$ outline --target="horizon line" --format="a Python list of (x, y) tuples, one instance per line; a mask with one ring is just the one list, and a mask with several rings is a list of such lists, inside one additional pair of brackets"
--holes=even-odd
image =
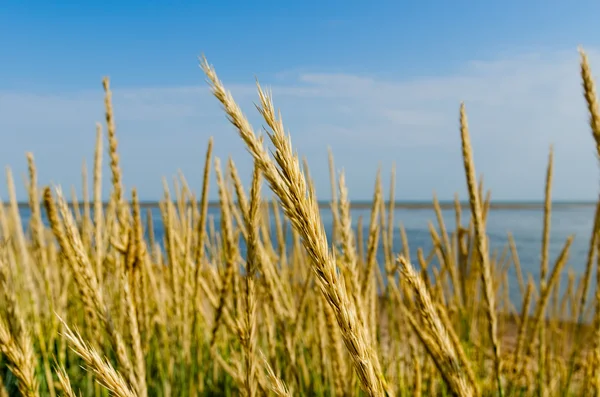
[[(544, 204), (543, 200), (492, 200), (490, 202), (490, 209), (534, 209), (543, 208)], [(433, 200), (396, 200), (394, 203), (394, 209), (426, 209), (434, 207)], [(598, 201), (586, 200), (554, 200), (551, 205), (562, 207), (582, 207), (595, 206)], [(367, 209), (371, 207), (373, 200), (350, 200), (350, 207), (353, 209)], [(139, 202), (141, 208), (151, 208), (158, 207), (163, 200), (144, 200)], [(454, 208), (455, 204), (455, 200), (437, 200), (442, 209)], [(331, 206), (331, 200), (319, 200), (318, 203), (319, 208), (327, 208)], [(18, 209), (29, 208), (29, 201), (17, 201)], [(208, 202), (209, 209), (221, 206), (218, 200), (212, 200)], [(469, 201), (460, 201), (461, 208), (470, 206)], [(103, 208), (108, 206), (108, 201), (102, 201)], [(387, 200), (383, 204), (389, 207), (391, 201)], [(81, 201), (77, 201), (77, 205), (81, 207), (84, 203)], [(72, 201), (67, 201), (70, 208), (74, 205)], [(7, 206), (11, 204), (7, 202), (3, 204)], [(178, 202), (173, 199), (173, 203)], [(197, 204), (201, 203), (198, 199)], [(271, 199), (265, 201), (271, 202)]]

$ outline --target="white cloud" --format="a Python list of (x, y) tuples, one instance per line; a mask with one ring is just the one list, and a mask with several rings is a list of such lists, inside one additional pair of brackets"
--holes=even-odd
[[(352, 198), (369, 199), (374, 175), (379, 164), (389, 169), (393, 160), (397, 165), (399, 199), (428, 199), (435, 188), (440, 198), (450, 198), (455, 191), (463, 192), (458, 125), (458, 110), (461, 99), (466, 102), (478, 172), (486, 174), (486, 184), (497, 198), (538, 199), (542, 197), (544, 172), (549, 144), (555, 144), (555, 198), (591, 199), (597, 195), (598, 171), (579, 80), (578, 53), (573, 51), (532, 54), (494, 60), (469, 62), (456, 74), (390, 80), (344, 74), (282, 72), (271, 82), (261, 78), (262, 85), (272, 84), (275, 105), (281, 108), (284, 121), (301, 156), (307, 156), (321, 197), (328, 198), (327, 145), (333, 148), (338, 168), (345, 168)], [(113, 88), (120, 150), (128, 186), (135, 184), (144, 198), (156, 198), (161, 192), (161, 175), (169, 176), (181, 168), (192, 185), (197, 186), (201, 178), (203, 155), (208, 137), (215, 136), (215, 154), (223, 158), (232, 155), (244, 175), (250, 175), (249, 156), (204, 83), (195, 87)], [(43, 182), (54, 181), (64, 185), (79, 184), (79, 165), (84, 156), (91, 165), (94, 140), (94, 123), (103, 119), (102, 92), (48, 93), (0, 92), (0, 130), (6, 137), (0, 150), (3, 161), (19, 173), (25, 172), (24, 151), (34, 151)], [(247, 72), (246, 84), (227, 84), (257, 130), (263, 125), (253, 105), (257, 100), (252, 70)], [(590, 50), (592, 69), (600, 71), (600, 55)], [(6, 197), (6, 189), (1, 187), (0, 194)]]

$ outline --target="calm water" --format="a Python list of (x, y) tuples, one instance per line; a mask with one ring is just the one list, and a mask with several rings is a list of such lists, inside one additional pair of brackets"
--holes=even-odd
[[(524, 274), (532, 273), (537, 282), (539, 272), (539, 265), (543, 216), (542, 209), (499, 209), (489, 211), (487, 229), (490, 240), (490, 249), (502, 252), (507, 243), (507, 232), (511, 232), (514, 237)], [(578, 206), (556, 205), (553, 211), (551, 225), (550, 266), (558, 255), (567, 237), (572, 234), (575, 236), (566, 269), (570, 267), (579, 275), (584, 271), (590, 233), (592, 228), (594, 209), (594, 205)], [(435, 214), (432, 209), (396, 209), (394, 216), (396, 226), (401, 222), (405, 227), (413, 258), (413, 263), (417, 263), (415, 256), (418, 247), (422, 247), (426, 255), (432, 247), (428, 226), (430, 220), (437, 226)], [(353, 224), (355, 228), (359, 216), (363, 217), (364, 236), (368, 235), (368, 226), (370, 215), (370, 209), (352, 209)], [(162, 238), (164, 234), (159, 209), (153, 206), (151, 210), (154, 223), (154, 233), (157, 240)], [(511, 299), (515, 304), (521, 300), (515, 275), (513, 271), (510, 275)], [(329, 237), (331, 232), (332, 222), (331, 212), (327, 209), (321, 209), (322, 219)], [(452, 231), (455, 226), (454, 210), (443, 210), (446, 227)], [(209, 216), (214, 219), (215, 225), (218, 229), (220, 214), (218, 208), (209, 208)], [(402, 246), (399, 232), (394, 234), (394, 251), (398, 252)], [(24, 224), (28, 224), (29, 210), (23, 207), (21, 214)], [(562, 281), (566, 281), (566, 272)], [(288, 239), (292, 237), (288, 232)]]

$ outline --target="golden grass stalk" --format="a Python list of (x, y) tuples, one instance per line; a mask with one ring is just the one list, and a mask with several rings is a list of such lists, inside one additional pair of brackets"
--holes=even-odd
[(337, 186), (335, 174), (336, 176), (334, 161), (334, 157), (331, 148), (328, 148), (329, 173), (331, 190), (331, 200), (330, 207), (332, 215), (332, 241), (336, 242), (338, 241), (339, 219), (339, 205), (336, 186)]
[(30, 338), (26, 334), (22, 334), (18, 337), (13, 336), (9, 330), (3, 319), (0, 319), (0, 350), (7, 361), (9, 368), (18, 381), (18, 387), (21, 394), (26, 397), (39, 397), (38, 384), (35, 373), (35, 364), (36, 360)]
[(518, 283), (522, 298), (527, 290), (526, 289), (522, 271), (519, 257), (513, 235), (509, 231), (508, 236), (508, 240), (511, 256), (512, 262), (515, 268)]
[(92, 223), (91, 210), (91, 206), (89, 194), (88, 171), (87, 164), (84, 158), (82, 165), (82, 187), (83, 213), (82, 222), (81, 226), (84, 244), (87, 246), (91, 246), (91, 227)]
[[(30, 225), (35, 261), (41, 265), (41, 270), (45, 295), (47, 304), (40, 308), (52, 312), (54, 311), (54, 296), (50, 276), (50, 272), (47, 255), (44, 232), (44, 227), (42, 222), (39, 199), (40, 199), (37, 183), (37, 173), (34, 158), (32, 153), (27, 153), (29, 180), (28, 191), (30, 212), (31, 210)], [(56, 397), (50, 364), (47, 343), (43, 336), (44, 332), (41, 320), (35, 323), (35, 330), (40, 348), (46, 381), (49, 386), (49, 391), (50, 397)], [(50, 321), (51, 329), (55, 321)]]
[(108, 360), (102, 358), (95, 348), (87, 344), (76, 329), (73, 332), (60, 316), (59, 318), (64, 328), (64, 336), (68, 341), (73, 351), (84, 360), (88, 367), (94, 374), (99, 383), (107, 389), (117, 397), (134, 397), (138, 395), (132, 390), (131, 390), (119, 372), (114, 369)]
[(422, 326), (416, 323), (416, 320), (410, 312), (406, 311), (407, 317), (436, 364), (442, 376), (453, 393), (458, 396), (468, 397), (477, 395), (477, 388), (472, 379), (473, 375), (469, 375), (470, 371), (468, 362), (464, 361), (464, 354), (457, 354), (455, 346), (451, 340), (441, 318), (437, 312), (435, 305), (423, 281), (405, 257), (399, 256), (398, 261), (403, 278), (412, 290), (415, 296), (418, 309), (418, 316), (422, 321)]
[(11, 169), (7, 167), (6, 170), (7, 185), (10, 202), (10, 213), (12, 217), (14, 232), (13, 236), (16, 237), (16, 242), (19, 256), (18, 266), (16, 266), (16, 274), (22, 277), (23, 285), (30, 303), (27, 307), (31, 312), (36, 322), (39, 321), (40, 310), (38, 297), (35, 293), (34, 276), (34, 270), (31, 259), (31, 255), (27, 247), (26, 237), (21, 226), (22, 224), (22, 219), (20, 215), (14, 182)]
[[(547, 280), (549, 247), (550, 233), (551, 207), (552, 203), (551, 198), (552, 176), (553, 166), (553, 149), (551, 146), (550, 150), (546, 175), (544, 209), (544, 215), (542, 237), (541, 259), (540, 268), (540, 291), (543, 296), (547, 287)], [(544, 393), (545, 382), (544, 377), (544, 369), (546, 344), (545, 339), (546, 329), (545, 331), (545, 320), (540, 328), (539, 337), (539, 358), (538, 381), (538, 387), (542, 396)], [(543, 309), (541, 316), (545, 318), (547, 313)]]
[[(140, 309), (136, 307), (133, 295), (132, 286), (130, 281), (133, 277), (128, 278), (126, 273), (123, 270), (120, 281), (123, 289), (123, 297), (126, 310), (128, 326), (131, 337), (134, 364), (136, 379), (136, 391), (139, 397), (147, 396), (146, 371), (146, 364), (144, 354), (142, 348), (142, 344), (138, 321), (137, 310)], [(134, 240), (132, 232), (129, 239), (130, 246)]]
[(586, 54), (582, 48), (579, 48), (581, 63), (580, 61), (581, 75), (584, 94), (589, 114), (589, 122), (596, 145), (596, 151), (599, 157), (600, 155), (600, 111), (595, 90), (595, 85), (588, 59)]
[[(148, 249), (144, 237), (144, 233), (139, 200), (136, 189), (132, 191), (133, 217), (133, 234), (135, 250), (135, 258), (131, 278), (132, 290), (136, 292), (134, 301), (137, 311), (138, 324), (141, 332), (145, 333), (146, 341), (149, 337), (150, 333), (149, 303), (147, 298), (149, 293), (148, 286), (148, 280), (152, 274), (152, 269), (148, 267)], [(147, 340), (143, 349), (147, 351)], [(136, 288), (133, 283), (137, 283)]]
[(223, 236), (223, 247), (225, 258), (225, 271), (222, 278), (217, 309), (215, 316), (210, 345), (211, 351), (216, 341), (217, 333), (221, 324), (221, 320), (227, 304), (227, 297), (233, 285), (234, 269), (236, 262), (237, 254), (234, 239), (229, 200), (230, 200), (229, 194), (223, 178), (220, 164), (220, 160), (216, 157), (215, 162), (215, 170), (217, 177), (220, 204), (221, 208), (221, 228)]
[[(579, 297), (579, 302), (577, 316), (577, 323), (575, 341), (570, 358), (568, 366), (568, 374), (563, 391), (568, 390), (571, 383), (576, 357), (580, 353), (581, 339), (579, 336), (583, 320), (583, 316), (586, 305), (588, 292), (593, 266), (594, 255), (597, 251), (600, 237), (600, 199), (596, 206), (593, 226), (590, 237), (589, 247), (584, 274), (581, 280), (581, 287)], [(595, 85), (588, 59), (582, 48), (579, 48), (580, 58), (580, 72), (582, 80), (583, 93), (588, 108), (590, 129), (596, 145), (596, 154), (600, 159), (600, 111), (595, 90)], [(595, 351), (600, 351), (600, 330), (595, 339), (596, 346)], [(596, 371), (596, 384), (600, 384), (600, 371)], [(596, 293), (596, 311), (600, 306), (598, 293)], [(600, 320), (595, 328), (600, 329)], [(597, 280), (599, 277), (599, 270), (597, 270)], [(600, 352), (596, 353), (600, 358)]]
[(48, 309), (53, 311), (53, 293), (50, 278), (44, 232), (44, 227), (42, 220), (40, 208), (39, 193), (37, 185), (37, 175), (34, 158), (32, 153), (27, 153), (28, 168), (29, 176), (29, 203), (31, 214), (30, 218), (32, 239), (35, 249), (37, 257), (37, 261), (41, 266), (43, 270), (44, 286), (48, 302)]
[[(594, 140), (596, 144), (596, 153), (600, 159), (600, 108), (598, 104), (594, 81), (592, 75), (587, 56), (581, 47), (579, 50), (581, 59), (581, 73), (584, 96), (588, 107), (589, 117), (589, 122)], [(600, 362), (600, 287), (597, 286), (596, 293), (596, 312), (594, 320), (595, 335), (594, 342), (594, 358), (596, 365), (593, 376), (593, 384), (597, 393), (600, 393), (600, 369), (597, 367)], [(598, 256), (598, 262), (600, 265), (600, 226), (595, 224), (593, 233), (595, 236), (596, 251)], [(600, 266), (597, 264), (596, 276), (597, 285), (600, 285)]]
[(346, 287), (349, 294), (354, 300), (355, 307), (359, 309), (358, 313), (360, 322), (365, 323), (365, 319), (360, 317), (364, 309), (361, 294), (361, 287), (359, 283), (359, 277), (358, 260), (355, 245), (355, 240), (350, 212), (350, 202), (348, 196), (348, 192), (345, 181), (345, 174), (342, 172), (339, 177), (339, 219), (340, 227), (339, 232), (343, 250), (343, 258), (344, 267), (348, 276)]
[(94, 214), (94, 235), (95, 255), (94, 259), (95, 265), (95, 269), (98, 280), (102, 283), (102, 267), (103, 249), (102, 242), (103, 213), (102, 190), (102, 155), (103, 151), (102, 146), (102, 128), (99, 122), (96, 126), (96, 141), (94, 159), (93, 188)]
[[(194, 254), (194, 270), (192, 300), (192, 314), (190, 335), (192, 342), (190, 345), (193, 351), (197, 351), (198, 341), (197, 331), (199, 319), (198, 313), (202, 304), (201, 300), (199, 296), (201, 282), (202, 272), (201, 272), (205, 255), (206, 222), (208, 209), (209, 178), (210, 172), (213, 143), (213, 138), (211, 137), (208, 142), (205, 158), (202, 188), (200, 203), (200, 211), (196, 226), (196, 235), (197, 237)], [(192, 379), (194, 364), (198, 363), (199, 358), (196, 355), (193, 359), (195, 363), (190, 363), (190, 367), (188, 371), (188, 378)]]
[(387, 226), (388, 254), (388, 259), (392, 268), (395, 262), (395, 258), (393, 257), (394, 245), (394, 216), (396, 199), (395, 195), (396, 173), (396, 167), (395, 162), (393, 162), (390, 177), (389, 193), (388, 212)]
[[(112, 92), (110, 88), (110, 81), (108, 77), (103, 78), (103, 86), (105, 93), (105, 116), (106, 120), (109, 146), (110, 167), (112, 174), (112, 182), (114, 198), (116, 202), (119, 215), (122, 215), (121, 209), (122, 211), (123, 195), (122, 174), (119, 162), (119, 156), (117, 152), (118, 142), (116, 135), (116, 129), (113, 112), (112, 101)], [(126, 220), (119, 218), (119, 222), (123, 222)]]
[(269, 96), (258, 86), (261, 103), (259, 110), (272, 132), (269, 136), (276, 149), (274, 161), (270, 158), (261, 142), (254, 134), (248, 122), (231, 96), (224, 88), (213, 69), (204, 58), (202, 67), (208, 78), (215, 96), (223, 105), (233, 125), (237, 127), (239, 133), (272, 189), (278, 197), (285, 213), (291, 221), (293, 226), (303, 238), (303, 244), (310, 257), (321, 291), (333, 309), (344, 340), (364, 390), (371, 396), (383, 396), (382, 375), (375, 372), (377, 357), (372, 353), (376, 350), (370, 345), (370, 339), (367, 335), (367, 330), (359, 321), (352, 301), (348, 296), (345, 288), (336, 272), (335, 260), (330, 252), (313, 191), (307, 191), (306, 179), (297, 159), (294, 155), (290, 141), (286, 138), (281, 120), (275, 116), (275, 112)]
[(245, 309), (244, 324), (241, 330), (241, 342), (245, 352), (245, 373), (244, 384), (247, 396), (253, 397), (257, 394), (256, 363), (256, 349), (257, 337), (256, 333), (257, 321), (257, 301), (255, 283), (255, 279), (258, 266), (258, 257), (257, 253), (258, 245), (259, 219), (259, 208), (261, 200), (261, 179), (260, 168), (255, 167), (252, 178), (252, 184), (250, 194), (251, 199), (248, 214), (243, 216), (246, 227), (248, 236), (245, 284)]
[[(570, 248), (574, 238), (571, 234), (566, 241), (557, 259), (549, 277), (548, 282), (544, 291), (540, 291), (540, 296), (533, 319), (532, 332), (529, 336), (531, 341), (538, 331), (542, 323), (546, 321), (544, 313), (546, 312), (546, 308), (551, 295), (552, 290), (560, 280), (560, 275), (564, 266), (567, 262)], [(533, 348), (533, 344), (529, 344), (527, 349), (529, 353)]]
[(78, 397), (73, 389), (68, 375), (64, 367), (57, 365), (55, 371), (62, 389), (64, 397)]
[(501, 356), (500, 345), (497, 334), (498, 323), (496, 310), (495, 297), (493, 290), (493, 281), (491, 275), (491, 267), (488, 254), (487, 239), (483, 217), (483, 212), (479, 193), (478, 195), (476, 175), (465, 107), (463, 102), (460, 108), (460, 125), (462, 145), (463, 157), (465, 172), (469, 194), (469, 199), (474, 226), (475, 234), (475, 248), (481, 264), (481, 276), (486, 307), (486, 314), (488, 322), (488, 331), (492, 346), (494, 358), (494, 367), (499, 395), (503, 395), (501, 379)]
[(36, 377), (36, 364), (37, 360), (34, 354), (33, 343), (28, 331), (25, 327), (25, 322), (18, 305), (14, 290), (10, 285), (8, 268), (4, 260), (0, 258), (0, 287), (5, 306), (3, 310), (6, 318), (0, 317), (0, 351), (7, 360), (9, 368), (18, 381), (18, 387), (21, 394), (26, 397), (39, 397), (38, 383)]
[(530, 278), (528, 282), (526, 291), (523, 300), (521, 312), (521, 316), (517, 333), (516, 347), (513, 353), (513, 359), (512, 368), (514, 376), (514, 381), (518, 381), (521, 375), (522, 365), (522, 355), (525, 348), (525, 341), (528, 334), (528, 326), (530, 318), (530, 306), (531, 300), (535, 286), (533, 280)]
[(381, 182), (381, 172), (379, 168), (376, 175), (375, 188), (371, 210), (371, 215), (369, 227), (369, 232), (367, 242), (367, 254), (365, 272), (362, 278), (362, 293), (366, 296), (369, 283), (375, 270), (376, 262), (376, 254), (379, 241), (380, 231), (379, 216), (379, 212), (382, 205), (383, 197)]
[(65, 230), (61, 222), (56, 204), (53, 199), (51, 191), (49, 187), (45, 187), (43, 191), (43, 198), (47, 216), (52, 231), (58, 243), (61, 248), (66, 259), (67, 264), (76, 281), (79, 294), (84, 304), (90, 330), (93, 335), (98, 336), (99, 325), (97, 312), (94, 309), (93, 298), (90, 289), (86, 288), (86, 284), (77, 268), (78, 265), (74, 255), (73, 248), (68, 241)]
[(329, 344), (328, 343), (329, 352), (332, 362), (333, 380), (336, 394), (343, 394), (345, 386), (345, 381), (347, 378), (347, 369), (345, 363), (343, 348), (340, 338), (340, 331), (336, 326), (334, 309), (327, 305), (323, 307), (324, 311), (325, 321)]
[[(102, 295), (99, 284), (89, 258), (83, 245), (72, 215), (65, 200), (62, 195), (62, 191), (59, 187), (56, 192), (58, 200), (58, 207), (64, 222), (64, 228), (65, 240), (63, 244), (68, 244), (62, 249), (68, 251), (71, 256), (70, 260), (74, 262), (74, 272), (82, 290), (91, 302), (95, 311), (109, 335), (114, 348), (116, 350), (118, 361), (131, 385), (137, 385), (138, 381), (128, 356), (121, 336), (114, 323), (111, 315)], [(49, 202), (53, 201), (48, 189), (45, 197), (49, 197)]]
[(263, 362), (267, 372), (267, 376), (269, 380), (270, 384), (270, 388), (272, 392), (274, 392), (277, 396), (282, 397), (291, 397), (292, 395), (289, 390), (286, 384), (276, 375), (271, 366), (262, 352), (260, 350), (260, 356)]

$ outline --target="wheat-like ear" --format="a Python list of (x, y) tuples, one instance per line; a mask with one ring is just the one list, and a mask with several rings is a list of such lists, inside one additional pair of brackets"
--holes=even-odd
[[(418, 310), (418, 316), (422, 321), (422, 327), (413, 324), (418, 335), (424, 343), (426, 347), (453, 393), (458, 396), (476, 396), (478, 392), (470, 366), (466, 359), (464, 353), (457, 353), (455, 346), (460, 347), (453, 343), (444, 324), (437, 311), (433, 300), (424, 282), (407, 259), (400, 255), (397, 260), (400, 266), (400, 271), (403, 278), (410, 287), (416, 298)], [(407, 312), (410, 321), (412, 314)]]
[(97, 277), (101, 285), (102, 283), (102, 276), (103, 272), (101, 268), (102, 264), (103, 252), (102, 242), (103, 220), (102, 185), (102, 156), (103, 152), (102, 145), (102, 128), (99, 122), (96, 126), (96, 143), (94, 157), (93, 188), (94, 214), (94, 243), (95, 247), (94, 254), (94, 265)]
[(493, 284), (491, 267), (489, 257), (487, 237), (485, 233), (485, 228), (484, 213), (480, 196), (477, 187), (476, 175), (465, 107), (464, 102), (460, 108), (460, 128), (462, 144), (462, 150), (465, 173), (475, 233), (475, 249), (481, 264), (481, 278), (483, 286), (484, 298), (486, 305), (486, 314), (488, 322), (488, 332), (492, 346), (494, 358), (494, 366), (498, 390), (501, 397), (503, 393), (501, 379), (501, 358), (500, 343), (498, 339), (496, 304)]
[(90, 370), (94, 373), (101, 384), (116, 396), (121, 397), (136, 397), (137, 395), (129, 387), (123, 378), (112, 366), (107, 360), (102, 358), (95, 348), (87, 344), (76, 330), (71, 330), (64, 320), (58, 317), (64, 328), (63, 336), (67, 339), (73, 351), (84, 360)]
[(246, 269), (245, 286), (245, 309), (243, 326), (240, 333), (242, 346), (245, 351), (245, 380), (244, 384), (248, 397), (254, 397), (257, 393), (257, 380), (255, 374), (256, 363), (257, 325), (257, 302), (255, 281), (258, 265), (258, 257), (257, 253), (258, 247), (259, 211), (261, 193), (261, 175), (259, 167), (255, 167), (253, 172), (252, 183), (250, 193), (250, 204), (248, 208), (248, 213), (244, 215), (244, 221), (248, 235)]
[(237, 127), (239, 134), (246, 144), (255, 161), (262, 171), (269, 185), (278, 197), (285, 213), (290, 220), (294, 228), (303, 237), (303, 245), (310, 256), (313, 270), (316, 274), (321, 291), (329, 304), (333, 309), (346, 347), (349, 352), (364, 390), (371, 396), (383, 396), (383, 375), (378, 372), (378, 361), (374, 347), (370, 345), (371, 339), (367, 334), (368, 330), (359, 320), (354, 303), (348, 295), (345, 287), (337, 273), (335, 260), (330, 251), (314, 193), (308, 186), (297, 157), (294, 153), (290, 140), (285, 134), (282, 121), (276, 115), (270, 97), (258, 85), (258, 90), (261, 103), (257, 108), (272, 131), (268, 136), (276, 148), (273, 161), (261, 142), (254, 133), (249, 123), (232, 97), (225, 89), (211, 66), (204, 58), (201, 65), (208, 78), (214, 95), (223, 105), (230, 121)]
[(291, 397), (292, 395), (289, 390), (286, 384), (276, 375), (268, 361), (262, 351), (259, 351), (259, 355), (263, 363), (267, 373), (267, 377), (269, 381), (271, 391), (275, 393), (278, 397)]
[[(8, 294), (6, 285), (1, 285), (5, 292), (3, 297), (7, 308), (8, 323), (0, 316), (0, 351), (6, 360), (8, 367), (18, 381), (18, 389), (23, 396), (30, 397), (39, 397), (39, 385), (36, 378), (36, 359), (31, 338), (28, 331), (24, 327), (24, 323), (20, 313), (15, 306), (16, 302), (15, 297)], [(3, 276), (0, 274), (0, 284), (3, 284), (2, 280)], [(0, 262), (0, 269), (4, 264)]]
[[(18, 304), (16, 292), (13, 288), (9, 278), (10, 274), (7, 265), (0, 256), (0, 298), (2, 299), (6, 318), (0, 317), (0, 352), (7, 362), (9, 368), (18, 381), (18, 388), (21, 394), (26, 397), (39, 397), (39, 386), (36, 376), (36, 370), (37, 360), (35, 356), (34, 347), (29, 331), (25, 326), (25, 318)], [(3, 250), (0, 250), (0, 255), (4, 256)]]
[(0, 351), (7, 362), (9, 368), (18, 381), (18, 388), (21, 394), (26, 397), (39, 397), (38, 384), (35, 373), (35, 364), (36, 360), (30, 338), (26, 332), (21, 335), (14, 335), (9, 331), (9, 327), (5, 324), (3, 319), (0, 318)]
[(119, 223), (122, 224), (126, 219), (120, 219), (124, 216), (123, 197), (122, 171), (120, 167), (120, 163), (119, 156), (117, 151), (118, 147), (118, 141), (116, 137), (116, 128), (114, 118), (112, 103), (112, 92), (110, 88), (110, 81), (108, 77), (104, 77), (102, 82), (105, 93), (105, 97), (104, 101), (105, 105), (105, 115), (107, 127), (109, 146), (110, 167), (112, 174), (112, 185), (114, 190), (113, 192), (117, 207), (117, 213), (119, 217)]
[[(592, 244), (596, 247), (590, 247), (590, 256), (593, 255), (591, 251), (595, 250), (597, 257), (596, 281), (597, 285), (594, 322), (595, 333), (593, 358), (595, 363), (593, 377), (593, 385), (596, 393), (600, 393), (600, 369), (598, 368), (600, 361), (600, 257), (600, 223), (598, 220), (600, 217), (600, 199), (596, 211), (596, 218), (590, 244)], [(580, 67), (585, 100), (587, 104), (589, 115), (589, 123), (596, 146), (597, 157), (600, 159), (600, 108), (595, 90), (595, 85), (588, 59), (584, 51), (580, 46), (579, 51), (581, 59)], [(585, 277), (589, 277), (589, 271), (586, 267)], [(581, 302), (585, 303), (585, 297), (582, 293)], [(587, 292), (587, 285), (584, 285), (583, 292)], [(583, 280), (587, 284), (588, 280)]]
[(55, 371), (65, 397), (78, 397), (72, 387), (71, 382), (67, 373), (64, 367), (57, 364), (55, 364)]
[(584, 91), (584, 95), (587, 105), (589, 113), (589, 122), (596, 145), (598, 157), (600, 154), (600, 108), (595, 90), (595, 85), (588, 58), (584, 50), (580, 46), (579, 50), (581, 61), (580, 65), (581, 71), (582, 83)]
[[(118, 361), (131, 385), (137, 385), (138, 381), (127, 353), (123, 339), (114, 322), (101, 290), (92, 265), (90, 259), (82, 242), (81, 237), (67, 203), (62, 194), (62, 189), (56, 188), (57, 200), (57, 205), (64, 224), (64, 236), (60, 231), (57, 235), (62, 241), (63, 247), (69, 255), (68, 259), (73, 262), (73, 270), (80, 289), (87, 296), (88, 302), (93, 308), (93, 310), (104, 327), (107, 331), (117, 355)], [(53, 203), (52, 197), (49, 189), (46, 189), (46, 198), (48, 203)], [(52, 204), (47, 207), (52, 209)]]

